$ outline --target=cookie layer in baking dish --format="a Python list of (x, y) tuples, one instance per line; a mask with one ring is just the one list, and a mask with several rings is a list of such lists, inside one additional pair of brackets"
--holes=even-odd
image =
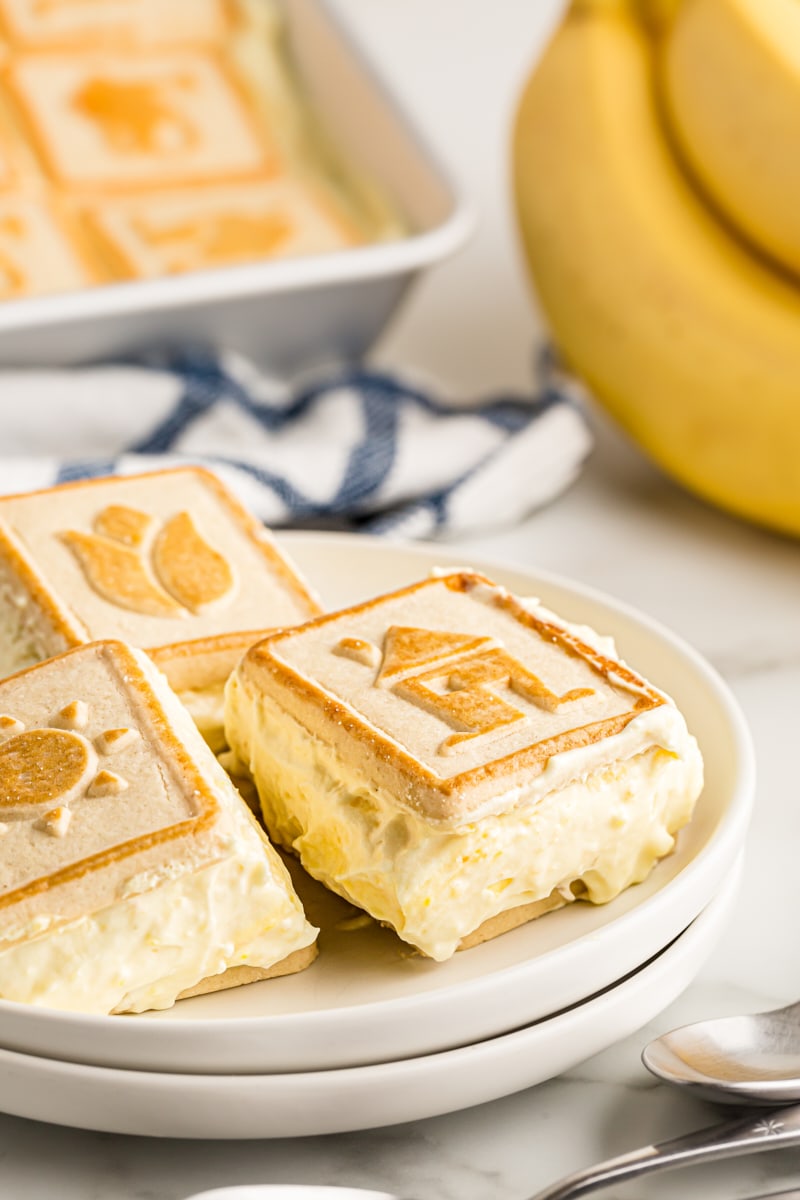
[[(87, 4), (84, 0), (0, 0), (0, 203), (25, 208), (14, 220), (0, 212), (0, 300), (72, 290), (96, 283), (143, 279), (343, 250), (405, 235), (405, 218), (334, 144), (325, 128), (324, 114), (309, 102), (289, 49), (283, 11), (270, 0), (113, 0)], [(47, 237), (52, 258), (38, 251)]]

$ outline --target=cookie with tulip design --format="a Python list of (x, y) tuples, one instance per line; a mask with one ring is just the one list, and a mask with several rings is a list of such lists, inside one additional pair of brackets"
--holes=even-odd
[(435, 578), (269, 637), (249, 650), (233, 673), (226, 688), (226, 733), (232, 752), (252, 770), (266, 826), (275, 841), (296, 852), (310, 874), (387, 925), (426, 955), (439, 960), (576, 899), (603, 903), (642, 878), (674, 847), (676, 833), (690, 818), (702, 785), (701, 754), (675, 704), (616, 657), (613, 647), (589, 629), (575, 628), (533, 601), (520, 601), (479, 574), (460, 572)]
[(200, 468), (188, 467), (135, 476), (96, 479), (0, 499), (0, 675), (6, 675), (80, 644), (106, 638), (120, 639), (148, 651), (178, 691), (215, 750), (222, 747), (222, 688), (236, 660), (268, 629), (295, 624), (319, 613), (319, 606), (304, 581), (264, 527), (246, 511), (216, 476)]
[(285, 869), (178, 700), (146, 654), (110, 640), (81, 647), (0, 682), (0, 998), (80, 1011), (116, 1012), (168, 1007), (179, 997), (301, 969), (314, 958), (316, 932), (308, 923)]

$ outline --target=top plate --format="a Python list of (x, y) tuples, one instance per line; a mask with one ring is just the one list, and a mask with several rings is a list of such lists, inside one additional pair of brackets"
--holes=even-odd
[[(438, 964), (415, 956), (392, 933), (363, 918), (352, 921), (354, 910), (312, 883), (307, 899), (310, 919), (321, 925), (320, 958), (309, 970), (296, 975), (184, 1001), (171, 1010), (132, 1017), (97, 1017), (0, 1002), (0, 1045), (48, 1057), (102, 1065), (172, 1072), (242, 1074), (316, 1070), (381, 1062), (449, 1049), (506, 1032), (577, 1002), (618, 980), (662, 949), (688, 925), (713, 897), (731, 869), (745, 837), (754, 787), (753, 751), (745, 723), (725, 684), (698, 654), (661, 626), (612, 599), (553, 576), (514, 570), (478, 558), (469, 564), (521, 595), (535, 595), (565, 618), (614, 636), (621, 656), (676, 699), (699, 743), (706, 763), (706, 785), (692, 823), (680, 835), (677, 851), (655, 869), (649, 878), (605, 906), (573, 905)], [(292, 534), (280, 539), (330, 608), (353, 603), (423, 578), (435, 566), (464, 566), (463, 561), (432, 547), (407, 547), (348, 535)]]

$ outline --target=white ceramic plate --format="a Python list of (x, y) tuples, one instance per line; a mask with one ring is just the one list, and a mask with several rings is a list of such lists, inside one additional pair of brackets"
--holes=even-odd
[(613, 988), (558, 1015), (522, 1029), (463, 1048), (404, 1061), (320, 1072), (234, 1076), (173, 1074), (119, 1070), (58, 1061), (0, 1050), (0, 1111), (46, 1122), (101, 1131), (159, 1137), (218, 1139), (288, 1137), (337, 1133), (427, 1118), (499, 1098), (551, 1078), (639, 1028), (670, 1004), (693, 979), (721, 934), (740, 874), (737, 863), (720, 893), (669, 947)]
[[(91, 1017), (0, 1002), (0, 1046), (46, 1057), (140, 1070), (230, 1074), (320, 1070), (393, 1060), (465, 1045), (524, 1025), (573, 1004), (614, 983), (663, 948), (691, 922), (724, 883), (743, 843), (754, 789), (752, 746), (744, 721), (726, 686), (700, 656), (662, 627), (613, 600), (554, 577), (508, 569), (480, 560), (472, 564), (520, 594), (536, 595), (566, 617), (615, 636), (622, 655), (675, 698), (700, 742), (706, 764), (706, 786), (693, 823), (681, 833), (677, 853), (661, 863), (647, 880), (604, 907), (576, 904), (439, 964), (412, 956), (393, 934), (374, 925), (346, 931), (327, 921), (318, 962), (301, 974), (186, 1001), (166, 1012), (135, 1017)], [(436, 548), (408, 547), (345, 535), (293, 534), (281, 539), (331, 608), (372, 596), (427, 575), (434, 565), (464, 565)]]

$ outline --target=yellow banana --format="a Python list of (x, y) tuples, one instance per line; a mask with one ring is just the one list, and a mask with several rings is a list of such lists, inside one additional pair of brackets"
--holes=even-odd
[(664, 34), (671, 26), (677, 15), (679, 9), (686, 0), (636, 0), (638, 7), (638, 15), (648, 29), (657, 36)]
[(731, 221), (758, 246), (794, 271), (800, 272), (800, 2), (796, 0), (686, 0), (664, 41), (661, 79), (666, 112), (678, 144), (705, 189)]
[(582, 0), (569, 11), (529, 82), (517, 113), (513, 150), (518, 216), (533, 280), (556, 341), (568, 363), (649, 454), (673, 476), (708, 499), (735, 512), (783, 530), (800, 533), (800, 292), (749, 252), (714, 219), (685, 177), (663, 134), (654, 86), (654, 47), (627, 0)]

